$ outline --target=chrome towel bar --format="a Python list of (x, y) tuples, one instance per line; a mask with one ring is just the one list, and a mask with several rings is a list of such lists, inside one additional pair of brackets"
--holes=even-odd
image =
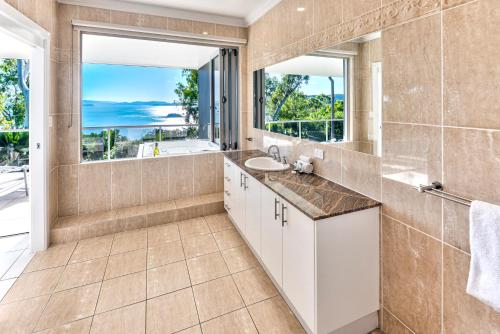
[(421, 185), (414, 188), (418, 191), (422, 193), (427, 193), (459, 204), (471, 207), (471, 200), (460, 196), (456, 195), (443, 191), (443, 186), (440, 182), (436, 181), (428, 185)]

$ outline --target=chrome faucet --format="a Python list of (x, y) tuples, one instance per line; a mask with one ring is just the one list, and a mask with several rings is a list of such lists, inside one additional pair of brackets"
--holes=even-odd
[(276, 152), (275, 151), (272, 155), (274, 160), (279, 161), (281, 161), (281, 158), (279, 148), (277, 145), (270, 145), (268, 149), (268, 155), (271, 155), (271, 150), (274, 148)]

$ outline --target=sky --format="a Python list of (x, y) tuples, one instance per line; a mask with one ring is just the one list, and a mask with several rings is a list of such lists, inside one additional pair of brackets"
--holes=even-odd
[[(323, 94), (330, 95), (331, 93), (330, 81), (329, 81), (328, 77), (316, 76), (311, 76), (307, 85), (301, 85), (300, 90), (306, 95), (314, 95)], [(334, 77), (335, 89), (335, 94), (344, 94), (344, 81), (342, 77)], [(280, 74), (267, 73), (274, 77), (282, 76)]]
[(82, 69), (82, 96), (84, 100), (123, 102), (146, 101), (157, 101), (172, 102), (178, 98), (174, 91), (176, 87), (176, 82), (185, 81), (182, 77), (182, 70), (169, 68), (149, 67), (118, 65), (94, 64), (83, 64)]

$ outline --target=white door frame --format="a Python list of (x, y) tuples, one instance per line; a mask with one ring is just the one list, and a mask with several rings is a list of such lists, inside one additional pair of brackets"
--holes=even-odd
[(48, 211), (48, 149), (48, 122), (50, 91), (50, 34), (44, 29), (2, 0), (0, 0), (0, 30), (32, 48), (32, 55), (30, 59), (30, 104), (29, 109), (30, 127), (29, 132), (30, 136), (29, 143), (31, 189), (30, 195), (31, 223), (30, 235), (31, 241), (31, 250), (36, 251), (46, 249), (48, 245), (49, 222)]

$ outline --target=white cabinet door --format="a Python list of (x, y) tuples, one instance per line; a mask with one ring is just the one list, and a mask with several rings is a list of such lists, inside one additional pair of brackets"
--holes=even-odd
[(232, 184), (233, 170), (236, 168), (232, 162), (231, 162), (226, 158), (224, 158), (224, 207), (228, 213), (232, 215), (232, 208), (233, 206), (231, 193), (232, 191)]
[(231, 200), (232, 204), (231, 211), (231, 216), (238, 227), (242, 233), (245, 233), (245, 197), (244, 178), (243, 180), (244, 172), (237, 166), (235, 164), (232, 172), (231, 183)]
[(245, 195), (245, 205), (246, 217), (245, 236), (255, 252), (260, 256), (261, 228), (261, 183), (252, 177), (245, 175), (246, 194)]
[(282, 224), (280, 216), (280, 198), (272, 191), (265, 186), (261, 186), (261, 258), (266, 267), (277, 283), (281, 288), (282, 284)]
[(315, 294), (315, 253), (314, 249), (315, 245), (314, 234), (315, 222), (307, 217), (294, 207), (282, 200), (280, 207), (285, 221), (283, 227), (283, 289), (286, 295), (309, 327), (314, 330)]

